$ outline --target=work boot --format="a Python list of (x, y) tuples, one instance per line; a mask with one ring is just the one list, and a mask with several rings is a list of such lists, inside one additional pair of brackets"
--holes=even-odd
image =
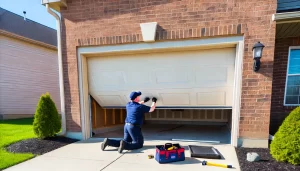
[(118, 152), (121, 153), (122, 153), (122, 152), (124, 148), (125, 143), (124, 142), (122, 139), (120, 142), (120, 147), (119, 145)]
[(104, 151), (106, 147), (108, 142), (108, 138), (105, 138), (102, 143), (101, 146), (102, 151)]

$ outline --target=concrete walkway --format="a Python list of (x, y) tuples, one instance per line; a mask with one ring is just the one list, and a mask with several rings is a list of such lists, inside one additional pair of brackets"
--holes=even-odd
[(232, 169), (222, 168), (210, 166), (202, 166), (201, 163), (202, 159), (189, 158), (190, 154), (186, 145), (191, 144), (196, 144), (198, 143), (183, 142), (179, 142), (186, 149), (185, 153), (186, 159), (185, 161), (166, 164), (158, 164), (155, 159), (148, 159), (147, 154), (155, 154), (154, 146), (166, 143), (165, 141), (146, 141), (143, 149), (134, 151), (124, 151), (123, 154), (119, 154), (115, 148), (107, 147), (106, 151), (101, 151), (100, 146), (102, 139), (94, 138), (86, 141), (82, 141), (71, 144), (53, 151), (40, 156), (7, 169), (4, 171), (79, 171), (87, 170), (90, 171), (108, 171), (127, 170), (134, 171), (161, 170), (166, 171), (168, 170), (173, 171), (196, 170), (215, 171), (234, 170), (239, 171), (240, 169), (234, 147), (227, 145), (214, 145), (215, 148), (218, 149), (225, 159), (215, 160), (205, 159), (208, 161), (214, 161), (218, 163), (232, 164), (234, 168)]

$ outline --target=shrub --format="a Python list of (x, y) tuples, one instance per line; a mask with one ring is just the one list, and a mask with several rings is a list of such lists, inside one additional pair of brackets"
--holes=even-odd
[(274, 159), (278, 161), (284, 162), (288, 162), (294, 165), (296, 165), (300, 164), (300, 107), (298, 107), (292, 111), (286, 118), (283, 122), (279, 129), (274, 136), (274, 140), (271, 142), (270, 147), (270, 152)]
[(55, 104), (51, 98), (49, 93), (47, 92), (47, 93), (42, 95), (38, 103), (34, 117), (33, 127), (35, 135), (39, 138), (43, 139), (46, 138), (55, 136), (55, 134), (59, 132), (61, 128), (61, 121)]

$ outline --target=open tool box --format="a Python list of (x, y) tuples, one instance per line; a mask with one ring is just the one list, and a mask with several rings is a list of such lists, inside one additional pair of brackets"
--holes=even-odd
[(185, 159), (185, 150), (184, 148), (179, 145), (181, 144), (175, 144), (167, 143), (164, 145), (157, 145), (156, 148), (155, 160), (160, 163), (167, 163), (180, 161), (184, 161)]

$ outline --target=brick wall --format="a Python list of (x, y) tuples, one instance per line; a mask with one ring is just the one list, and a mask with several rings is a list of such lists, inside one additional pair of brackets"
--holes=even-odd
[(292, 46), (300, 46), (300, 37), (296, 37), (294, 38), (276, 39), (275, 48), (274, 68), (273, 75), (273, 83), (272, 96), (271, 113), (270, 134), (274, 135), (278, 129), (284, 119), (289, 113), (289, 112), (295, 108), (296, 107), (288, 107), (284, 106), (284, 96), (285, 92), (286, 76), (288, 59), (289, 47)]
[[(80, 46), (114, 44), (133, 43), (142, 41), (139, 23), (156, 21), (159, 25), (157, 39), (157, 41), (210, 37), (217, 36), (244, 35), (245, 42), (243, 65), (243, 79), (239, 137), (267, 138), (268, 134), (272, 84), (273, 64), (275, 37), (275, 23), (271, 21), (271, 15), (275, 13), (277, 4), (277, 0), (257, 0), (253, 1), (245, 0), (108, 0), (69, 0), (67, 9), (61, 9), (63, 26), (63, 55), (66, 99), (67, 127), (68, 131), (80, 131), (79, 91), (78, 82), (78, 72), (76, 54), (76, 47)], [(252, 46), (256, 41), (260, 41), (266, 46), (264, 50), (261, 69), (258, 73), (252, 72)]]

